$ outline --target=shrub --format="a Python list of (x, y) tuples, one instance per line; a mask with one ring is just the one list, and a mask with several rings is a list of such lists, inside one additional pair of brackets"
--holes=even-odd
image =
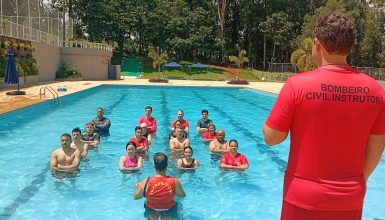
[(63, 64), (56, 72), (56, 78), (81, 78), (82, 75), (81, 74), (75, 66), (71, 64)]

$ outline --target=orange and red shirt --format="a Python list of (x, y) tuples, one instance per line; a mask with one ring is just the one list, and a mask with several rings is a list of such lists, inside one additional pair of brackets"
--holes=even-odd
[(171, 208), (175, 205), (175, 201), (174, 198), (176, 194), (175, 182), (175, 178), (168, 176), (161, 177), (155, 176), (149, 178), (147, 185), (145, 194), (146, 196), (146, 205), (150, 208), (156, 210), (166, 210)]

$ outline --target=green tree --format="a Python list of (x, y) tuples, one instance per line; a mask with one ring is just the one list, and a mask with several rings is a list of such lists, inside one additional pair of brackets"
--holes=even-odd
[(245, 56), (247, 52), (245, 50), (241, 50), (238, 55), (238, 57), (236, 56), (229, 56), (229, 61), (235, 63), (238, 68), (237, 80), (238, 81), (240, 76), (240, 72), (243, 66), (243, 63), (248, 62), (249, 62), (249, 61), (248, 57)]
[(292, 29), (294, 24), (290, 21), (287, 14), (283, 12), (277, 12), (279, 13), (275, 13), (270, 16), (264, 21), (260, 23), (259, 27), (261, 31), (262, 32), (266, 34), (268, 38), (270, 38), (273, 42), (273, 53), (271, 58), (271, 62), (273, 63), (275, 58), (275, 53), (276, 45), (282, 45), (282, 48), (286, 46), (293, 36), (292, 35)]
[(160, 77), (160, 69), (161, 65), (162, 65), (167, 62), (168, 58), (167, 53), (163, 52), (156, 51), (152, 48), (151, 48), (147, 56), (153, 60), (153, 67), (158, 70), (158, 80)]
[(313, 43), (311, 38), (305, 38), (300, 48), (294, 51), (291, 55), (291, 63), (294, 65), (302, 72), (311, 70), (315, 68), (315, 65), (312, 58), (312, 47)]

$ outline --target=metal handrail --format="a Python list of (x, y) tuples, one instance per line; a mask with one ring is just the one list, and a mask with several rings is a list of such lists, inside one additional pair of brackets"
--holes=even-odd
[(39, 91), (39, 96), (41, 100), (42, 96), (46, 97), (45, 94), (46, 96), (45, 92), (48, 90), (53, 96), (53, 101), (59, 103), (59, 97), (57, 92), (50, 86), (43, 86), (45, 87), (41, 87)]

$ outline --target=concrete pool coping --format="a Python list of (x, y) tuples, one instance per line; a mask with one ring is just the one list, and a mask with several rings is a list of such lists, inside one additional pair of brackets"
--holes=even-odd
[(3, 87), (0, 91), (0, 114), (6, 113), (15, 110), (41, 102), (53, 99), (53, 95), (47, 91), (45, 97), (40, 98), (39, 91), (44, 87), (52, 87), (56, 92), (58, 88), (66, 88), (67, 92), (57, 92), (60, 97), (102, 85), (134, 85), (157, 86), (191, 86), (214, 87), (235, 87), (248, 88), (271, 93), (278, 94), (284, 83), (270, 82), (252, 82), (248, 85), (232, 85), (228, 84), (224, 81), (209, 81), (187, 80), (171, 80), (167, 83), (151, 83), (146, 79), (131, 79), (127, 78), (120, 80), (92, 81), (51, 81), (28, 85), (28, 87), (22, 87), (21, 90), (26, 92), (26, 95), (18, 96), (14, 96), (6, 95), (6, 92), (17, 90), (17, 85), (8, 85)]

